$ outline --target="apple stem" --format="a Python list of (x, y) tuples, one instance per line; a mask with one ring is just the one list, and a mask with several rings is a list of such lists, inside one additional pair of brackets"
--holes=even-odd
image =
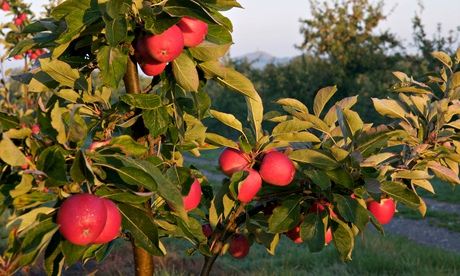
[[(148, 252), (142, 248), (135, 245), (134, 239), (131, 238), (132, 243), (135, 266), (135, 276), (150, 276), (154, 274), (154, 265), (153, 256)], [(131, 94), (137, 94), (141, 93), (141, 89), (139, 79), (136, 62), (134, 61), (134, 57), (130, 55), (128, 59), (126, 71), (123, 80), (125, 85), (126, 93)], [(135, 125), (134, 127), (139, 127)]]

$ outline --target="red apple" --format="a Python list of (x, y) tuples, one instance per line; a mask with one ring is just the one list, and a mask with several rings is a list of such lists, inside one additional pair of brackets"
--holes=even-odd
[(229, 252), (234, 258), (241, 259), (245, 257), (249, 252), (250, 247), (249, 242), (245, 236), (240, 234), (235, 234), (230, 241)]
[(22, 20), (23, 21), (25, 21), (27, 19), (27, 15), (24, 13), (22, 13), (18, 15), (18, 18)]
[(327, 246), (332, 240), (333, 239), (332, 232), (331, 228), (329, 227), (326, 232), (325, 235), (325, 242)]
[(294, 243), (298, 244), (303, 242), (303, 241), (300, 236), (300, 226), (298, 225), (287, 232), (285, 233), (287, 237), (291, 239)]
[(121, 225), (121, 219), (122, 221), (121, 215), (115, 203), (110, 200), (105, 198), (101, 198), (106, 208), (107, 212), (107, 217), (104, 228), (100, 234), (93, 242), (97, 244), (107, 243), (118, 237), (120, 233)]
[(145, 42), (146, 52), (153, 58), (159, 62), (163, 63), (172, 61), (180, 55), (183, 49), (184, 45), (184, 40), (182, 32), (176, 25), (174, 25), (162, 33), (163, 34), (146, 36), (143, 41)]
[(196, 208), (199, 204), (201, 200), (201, 192), (202, 194), (200, 182), (196, 179), (195, 180), (190, 187), (190, 191), (187, 195), (183, 197), (183, 204), (186, 211), (189, 211)]
[(89, 194), (77, 194), (66, 199), (59, 209), (57, 215), (57, 223), (60, 227), (59, 230), (63, 237), (73, 244), (80, 245), (87, 245), (93, 242), (102, 232), (106, 223), (107, 217), (107, 209), (103, 200), (96, 196)]
[(25, 157), (27, 161), (22, 165), (21, 164), (21, 169), (25, 170), (29, 168), (29, 163), (32, 159), (32, 156), (28, 155)]
[(14, 58), (15, 60), (19, 60), (23, 58), (23, 56), (21, 55), (15, 55)]
[(212, 228), (210, 224), (203, 224), (202, 227), (202, 231), (205, 237), (209, 238), (212, 234), (213, 232)]
[(219, 164), (221, 169), (224, 173), (225, 174), (229, 176), (238, 171), (240, 171), (244, 169), (249, 165), (250, 161), (249, 157), (244, 153), (238, 150), (231, 148), (226, 148), (221, 154), (219, 158)]
[(3, 1), (1, 7), (2, 10), (4, 11), (8, 11), (10, 10), (10, 6), (8, 2), (7, 1)]
[(381, 198), (380, 203), (374, 200), (372, 200), (367, 203), (367, 207), (369, 211), (373, 214), (380, 224), (385, 225), (383, 224), (388, 224), (392, 219), (394, 215), (396, 209), (396, 205), (393, 199), (391, 198), (387, 198), (389, 199), (382, 199)]
[(23, 24), (23, 20), (19, 18), (14, 18), (13, 23), (17, 26), (21, 26)]
[(149, 76), (155, 76), (161, 74), (165, 69), (167, 65), (167, 63), (163, 63), (153, 62), (151, 63), (141, 63), (140, 67), (145, 74)]
[(263, 180), (268, 183), (277, 186), (285, 186), (290, 184), (294, 178), (295, 172), (295, 168), (293, 162), (284, 154), (277, 151), (267, 152), (263, 158), (260, 167), (259, 172)]
[(177, 25), (181, 30), (183, 34), (184, 40), (184, 45), (188, 47), (194, 47), (200, 44), (205, 38), (207, 34), (208, 30), (208, 25), (204, 22), (200, 20), (188, 17), (183, 17)]
[(38, 135), (40, 132), (40, 125), (38, 124), (33, 124), (31, 128), (30, 129), (32, 130), (32, 134)]
[(241, 183), (239, 184), (238, 193), (238, 199), (242, 202), (247, 203), (251, 201), (255, 196), (262, 186), (262, 180), (258, 172), (251, 168), (245, 169), (248, 173), (249, 173), (245, 180)]

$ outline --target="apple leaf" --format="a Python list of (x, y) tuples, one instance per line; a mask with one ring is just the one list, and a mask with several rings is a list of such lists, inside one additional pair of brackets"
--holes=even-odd
[(161, 106), (162, 102), (160, 96), (155, 94), (125, 94), (120, 97), (120, 100), (133, 107), (144, 109), (146, 110), (155, 109)]
[(316, 95), (314, 99), (314, 103), (313, 108), (314, 114), (319, 117), (322, 111), (327, 103), (336, 92), (338, 87), (334, 86), (329, 86), (331, 87), (326, 87), (319, 90)]
[(318, 252), (322, 250), (325, 244), (325, 230), (324, 232), (325, 227), (323, 221), (319, 213), (309, 213), (301, 224), (300, 227), (300, 235), (303, 241), (307, 242), (310, 252)]
[(299, 203), (301, 198), (296, 197), (292, 197), (294, 198), (287, 199), (281, 202), (281, 205), (277, 207), (273, 210), (273, 214), (270, 217), (268, 221), (269, 225), (268, 225), (270, 232), (274, 233), (278, 233), (285, 232), (293, 228), (299, 223), (300, 219), (300, 207)]
[(411, 208), (416, 209), (420, 206), (420, 199), (418, 195), (413, 191), (407, 188), (407, 186), (402, 183), (398, 182), (388, 181), (386, 181), (380, 184), (380, 190), (384, 192), (392, 197), (397, 200)]
[(128, 59), (128, 55), (120, 49), (116, 47), (102, 46), (99, 50), (97, 54), (97, 61), (100, 69), (100, 73), (103, 81), (106, 86), (110, 87), (117, 88), (122, 78), (126, 71), (126, 67)]
[(322, 152), (318, 150), (308, 149), (301, 149), (299, 150), (295, 150), (288, 154), (290, 159), (303, 163), (309, 164), (320, 169), (324, 169), (329, 170), (337, 168), (340, 164), (338, 162)]
[(159, 246), (158, 230), (157, 226), (149, 214), (147, 213), (148, 211), (140, 207), (123, 203), (119, 203), (118, 207), (122, 216), (122, 228), (130, 232), (134, 240), (135, 245), (142, 248), (151, 254), (157, 256), (164, 256), (163, 252)]
[(199, 80), (198, 73), (196, 69), (195, 64), (191, 58), (184, 52), (172, 62), (172, 67), (174, 76), (178, 84), (187, 92), (197, 92), (199, 85)]

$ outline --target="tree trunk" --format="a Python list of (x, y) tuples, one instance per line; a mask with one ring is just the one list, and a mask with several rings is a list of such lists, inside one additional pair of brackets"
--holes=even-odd
[[(134, 241), (132, 241), (133, 250), (135, 266), (135, 276), (152, 276), (154, 273), (154, 267), (153, 256), (143, 249), (135, 245)], [(137, 65), (132, 56), (128, 58), (127, 69), (123, 79), (125, 86), (126, 92), (130, 94), (136, 94), (141, 93), (141, 90), (137, 68)]]

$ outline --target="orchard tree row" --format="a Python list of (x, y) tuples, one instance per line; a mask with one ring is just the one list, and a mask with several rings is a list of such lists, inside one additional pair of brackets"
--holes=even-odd
[[(359, 96), (347, 97), (325, 108), (338, 89), (334, 86), (321, 88), (314, 97), (311, 111), (304, 103), (290, 97), (276, 100), (279, 109), (265, 112), (259, 95), (249, 79), (221, 62), (232, 42), (232, 22), (220, 12), (241, 6), (234, 0), (93, 1), (89, 0), (68, 0), (52, 8), (48, 16), (23, 25), (11, 24), (5, 36), (10, 58), (21, 56), (35, 60), (31, 69), (2, 79), (0, 124), (2, 133), (0, 144), (0, 210), (9, 216), (6, 228), (10, 234), (0, 260), (0, 272), (10, 274), (33, 264), (44, 255), (44, 268), (49, 275), (59, 275), (68, 266), (78, 261), (103, 260), (117, 244), (116, 238), (132, 242), (137, 275), (152, 275), (154, 270), (153, 256), (167, 255), (164, 241), (168, 239), (185, 239), (191, 245), (187, 253), (204, 255), (202, 275), (208, 275), (216, 259), (227, 251), (236, 258), (245, 258), (254, 242), (263, 245), (273, 255), (283, 234), (297, 243), (305, 243), (311, 252), (321, 251), (326, 245), (335, 247), (341, 259), (350, 261), (356, 237), (365, 233), (369, 223), (383, 234), (383, 225), (390, 221), (399, 203), (425, 214), (427, 206), (417, 192), (421, 189), (433, 192), (432, 180), (437, 178), (454, 185), (459, 184), (460, 74), (457, 70), (460, 59), (460, 51), (453, 58), (442, 52), (434, 52), (433, 56), (439, 63), (439, 70), (429, 75), (427, 83), (417, 81), (402, 72), (395, 72), (394, 98), (373, 99), (374, 110), (393, 121), (388, 126), (365, 122), (353, 108)], [(232, 89), (224, 97), (243, 97), (247, 105), (247, 121), (240, 121), (232, 114), (215, 110), (205, 88), (211, 81)], [(218, 163), (225, 177), (222, 183), (211, 185), (196, 166), (184, 166), (184, 155), (222, 148)], [(240, 134), (236, 140), (209, 131), (203, 121), (210, 117)], [(29, 8), (18, 1), (4, 1), (17, 16)], [(137, 65), (152, 81), (145, 87), (140, 86)], [(16, 95), (9, 77), (23, 84), (22, 94)], [(270, 132), (265, 129), (267, 121), (276, 124)]]

